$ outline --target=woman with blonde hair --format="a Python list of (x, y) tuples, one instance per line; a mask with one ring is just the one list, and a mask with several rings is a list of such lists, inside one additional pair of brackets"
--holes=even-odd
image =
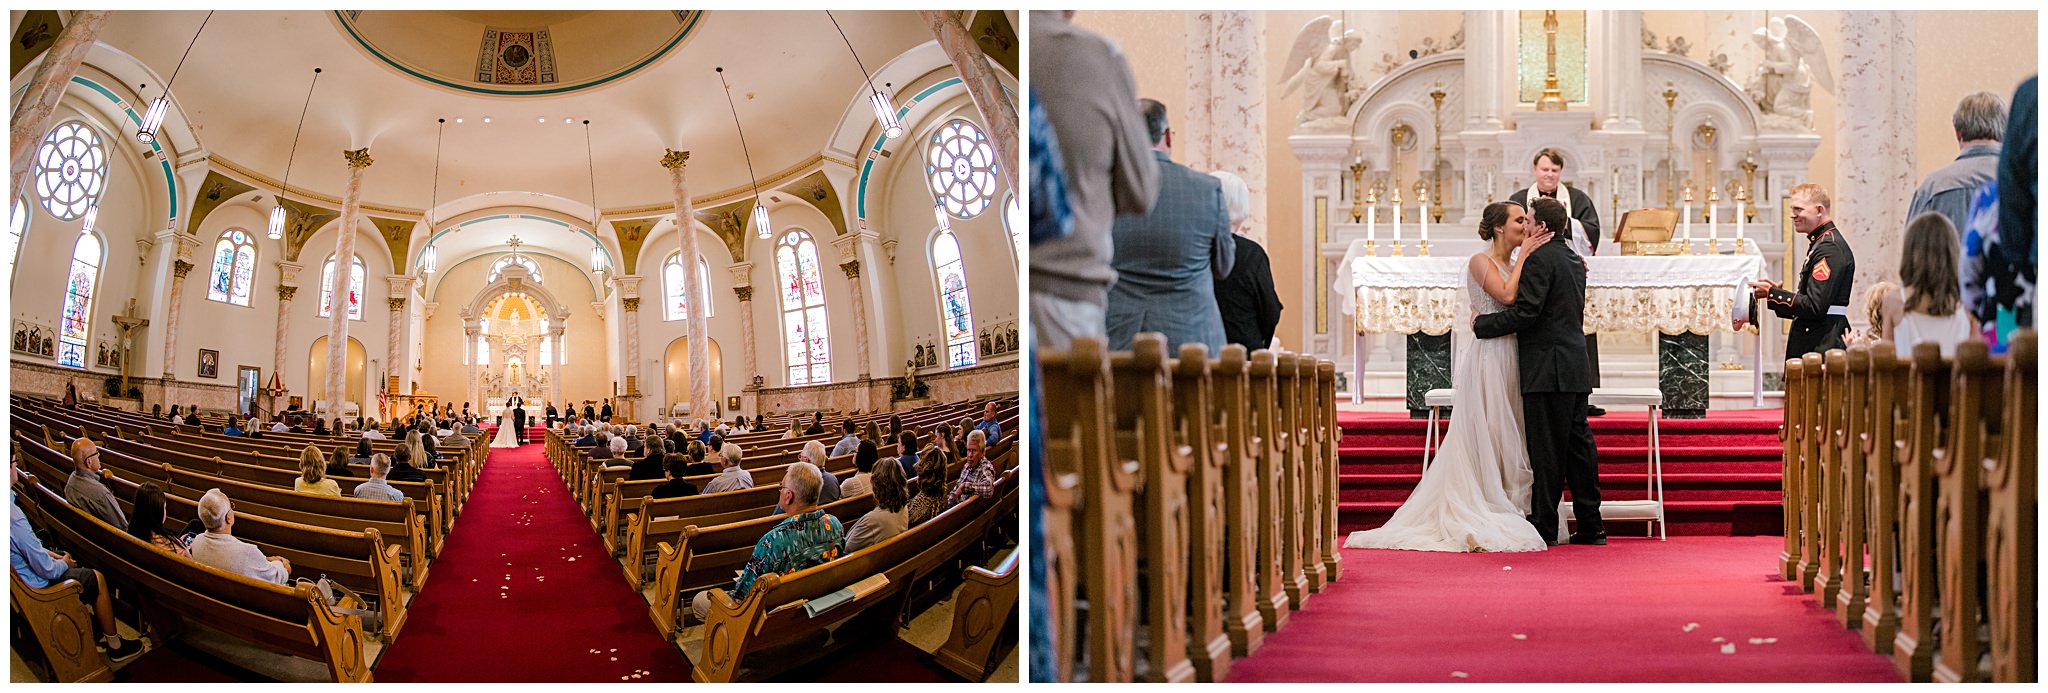
[(326, 458), (316, 446), (308, 445), (303, 449), (298, 466), (302, 475), (294, 481), (294, 490), (301, 493), (337, 497), (342, 496), (335, 480), (325, 478)]
[(1903, 295), (1897, 319), (1885, 321), (1891, 328), (1894, 343), (1900, 356), (1909, 357), (1916, 345), (1922, 342), (1936, 342), (1945, 358), (1953, 357), (1956, 345), (1968, 340), (1977, 332), (1975, 321), (1962, 307), (1957, 255), (1960, 247), (1955, 229), (1946, 216), (1928, 211), (1909, 221), (1901, 254), (1900, 277)]

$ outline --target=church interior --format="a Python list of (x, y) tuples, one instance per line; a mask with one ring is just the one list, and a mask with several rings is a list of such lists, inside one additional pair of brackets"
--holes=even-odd
[[(16, 10), (12, 10), (9, 420), (15, 469), (14, 681), (1018, 681), (1017, 464), (1022, 199), (1015, 191), (1021, 22), (1018, 11), (468, 10)], [(771, 541), (813, 527), (862, 528), (925, 498), (952, 504), (870, 547), (778, 569)], [(289, 581), (255, 579), (187, 554), (178, 527), (214, 536), (210, 488), (231, 497), (234, 541), (288, 564)], [(95, 578), (23, 573), (23, 533)], [(875, 460), (913, 473), (840, 500), (840, 480), (868, 480)], [(298, 492), (328, 456), (343, 499)], [(421, 449), (410, 479), (361, 481)], [(117, 525), (103, 510), (133, 515), (154, 506), (165, 522)], [(84, 483), (112, 502), (82, 505), (71, 490)], [(372, 482), (404, 500), (362, 500)], [(757, 488), (710, 492), (736, 474)], [(941, 463), (917, 479), (917, 451)], [(767, 577), (734, 587), (742, 567)], [(714, 439), (710, 460), (685, 448)]]
[[(1039, 46), (1111, 44), (1142, 104), (1122, 117), (1160, 160), (1159, 200), (1168, 199), (1168, 163), (1248, 187), (1249, 207), (1227, 209), (1242, 270), (1246, 245), (1262, 249), (1282, 310), (1266, 342), (1175, 337), (1173, 327), (1117, 333), (1123, 278), (1109, 294), (1107, 335), (1046, 342), (1034, 264), (1033, 329), (1038, 338), (1046, 464), (1031, 510), (1045, 546), (1035, 550), (1033, 681), (1152, 682), (1804, 682), (2037, 681), (2036, 345), (2032, 325), (2037, 15), (2034, 11), (1532, 10), (1033, 11), (1032, 88), (1081, 76), (1054, 71)], [(1453, 370), (1475, 329), (1467, 289), (1500, 227), (1488, 207), (1544, 197), (1578, 232), (1573, 245), (1592, 383), (1584, 423), (1597, 450), (1596, 507), (1609, 532), (1505, 552), (1453, 535), (1451, 549), (1348, 548), (1427, 488), (1459, 434)], [(1094, 198), (1122, 273), (1160, 268), (1158, 257), (1124, 258), (1128, 234), (1195, 213), (1131, 205), (1129, 162), (1109, 161), (1107, 178), (1064, 141), (1093, 127), (1092, 111), (1039, 98), (1031, 127), (1057, 134), (1075, 235)], [(1526, 331), (1513, 434), (1537, 414)], [(1959, 326), (1952, 338), (1911, 331), (1932, 314)], [(1213, 280), (1224, 329), (1234, 324), (1221, 269)], [(1794, 289), (1821, 297), (1810, 316), (1787, 307)], [(1119, 93), (1114, 69), (1100, 68), (1094, 91), (1060, 94)], [(1194, 262), (1205, 294), (1214, 258)], [(1042, 222), (1033, 187), (1033, 241)], [(1493, 468), (1472, 484), (1503, 483)]]

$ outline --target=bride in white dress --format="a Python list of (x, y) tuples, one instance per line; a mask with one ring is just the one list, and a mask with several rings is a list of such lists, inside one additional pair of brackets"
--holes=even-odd
[(1452, 382), (1456, 396), (1443, 441), (1414, 491), (1381, 528), (1351, 533), (1345, 547), (1462, 552), (1538, 551), (1546, 548), (1545, 542), (1526, 518), (1533, 479), (1525, 445), (1515, 336), (1476, 340), (1471, 333), (1472, 316), (1499, 311), (1514, 300), (1520, 267), (1509, 263), (1550, 239), (1550, 234), (1527, 237), (1529, 218), (1522, 205), (1502, 201), (1486, 207), (1478, 234), (1492, 243), (1487, 250), (1471, 257), (1465, 282), (1471, 314), (1459, 316), (1454, 323)]
[(515, 448), (521, 444), (515, 439), (513, 427), (510, 422), (511, 417), (507, 413), (498, 427), (489, 447), (494, 448)]

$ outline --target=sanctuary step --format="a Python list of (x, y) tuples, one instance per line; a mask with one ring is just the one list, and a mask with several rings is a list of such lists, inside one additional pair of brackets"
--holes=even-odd
[[(1706, 419), (1661, 421), (1664, 476), (1670, 534), (1726, 536), (1782, 533), (1782, 448), (1777, 438), (1782, 410), (1710, 410)], [(1420, 480), (1427, 422), (1396, 413), (1341, 412), (1337, 418), (1345, 433), (1339, 442), (1338, 510), (1341, 533), (1382, 526)], [(1603, 501), (1647, 498), (1648, 428), (1645, 413), (1613, 411), (1589, 421), (1599, 450)], [(1610, 533), (1624, 536), (1639, 531), (1640, 523), (1622, 521), (1611, 526)]]

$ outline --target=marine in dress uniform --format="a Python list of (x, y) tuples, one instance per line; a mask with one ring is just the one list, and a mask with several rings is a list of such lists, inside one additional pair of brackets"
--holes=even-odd
[(1786, 347), (1786, 359), (1800, 358), (1807, 353), (1823, 353), (1831, 349), (1845, 348), (1845, 334), (1850, 326), (1847, 316), (1855, 270), (1854, 258), (1850, 246), (1832, 221), (1826, 221), (1808, 234), (1809, 252), (1800, 274), (1799, 289), (1795, 294), (1774, 282), (1762, 298), (1771, 311), (1792, 321)]

